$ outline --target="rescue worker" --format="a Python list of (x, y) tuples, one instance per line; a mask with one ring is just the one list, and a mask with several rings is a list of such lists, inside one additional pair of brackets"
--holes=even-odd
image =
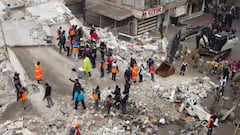
[(88, 57), (85, 56), (84, 61), (83, 60), (84, 64), (83, 62), (85, 74), (86, 73), (90, 74), (89, 75), (89, 77), (91, 77), (92, 67), (91, 63)]
[(134, 64), (133, 68), (132, 69), (132, 80), (135, 84), (136, 83), (138, 74), (139, 70), (138, 72), (139, 68), (137, 65), (138, 64)]
[(129, 96), (130, 95), (126, 94), (121, 101), (122, 113), (122, 114), (126, 114), (127, 101), (129, 97)]
[(74, 92), (74, 97), (75, 105), (74, 109), (78, 110), (76, 109), (78, 109), (78, 104), (80, 101), (80, 96), (79, 96), (81, 92), (82, 91), (78, 90)]
[(115, 90), (112, 94), (116, 95), (114, 97), (115, 102), (114, 103), (114, 104), (118, 110), (120, 108), (121, 96), (121, 90), (118, 85), (116, 85)]
[(225, 67), (223, 67), (223, 78), (226, 78), (228, 81), (229, 75), (229, 67), (227, 66)]
[(100, 97), (100, 89), (98, 85), (95, 90), (94, 88), (92, 94), (93, 97), (96, 110), (98, 110), (99, 103)]
[(77, 30), (77, 35), (76, 33), (77, 37), (77, 39), (79, 42), (82, 37), (83, 39), (83, 32), (82, 27), (79, 27)]
[(90, 32), (90, 36), (94, 33), (95, 29), (95, 28), (93, 23), (91, 26)]
[(221, 77), (220, 82), (220, 86), (221, 90), (220, 88), (221, 93), (220, 93), (223, 97), (224, 91), (224, 90), (226, 83), (227, 80), (225, 76), (225, 78), (223, 77)]
[(84, 49), (84, 56), (85, 56), (89, 57), (90, 55), (90, 46), (87, 42)]
[(74, 41), (72, 51), (72, 56), (75, 61), (78, 61), (79, 45), (78, 42), (74, 37), (73, 39), (73, 43)]
[(112, 96), (110, 95), (108, 95), (105, 100), (104, 102), (107, 109), (107, 114), (109, 114), (112, 106), (113, 104)]
[(184, 77), (186, 69), (188, 65), (188, 63), (186, 59), (184, 59), (180, 70), (180, 75), (183, 75)]
[(62, 27), (60, 26), (57, 30), (57, 40), (61, 37), (62, 33)]
[(90, 53), (90, 58), (92, 66), (92, 68), (95, 68), (96, 66), (96, 51), (92, 50)]
[(106, 44), (103, 42), (100, 43), (100, 48), (99, 46), (101, 55), (102, 60), (104, 60), (104, 57), (107, 50)]
[(99, 67), (100, 68), (100, 72), (101, 76), (99, 77), (103, 78), (104, 76), (104, 71), (106, 66), (104, 62), (104, 60), (102, 60)]
[(13, 80), (14, 80), (14, 82), (16, 90), (17, 98), (17, 102), (19, 99), (19, 91), (20, 91), (18, 87), (18, 86), (22, 87), (22, 85), (20, 81), (19, 74), (20, 73), (15, 72)]
[(113, 61), (112, 57), (109, 55), (107, 58), (107, 70), (109, 74), (111, 71), (111, 69)]
[(63, 35), (61, 35), (59, 39), (58, 45), (59, 47), (59, 51), (60, 55), (61, 53), (62, 47), (66, 53), (66, 51), (67, 51), (65, 46), (66, 42), (66, 37)]
[(231, 80), (232, 80), (234, 76), (237, 71), (237, 61), (234, 60), (232, 64), (231, 65)]
[(219, 63), (216, 61), (214, 61), (213, 64), (213, 73), (216, 74), (217, 74), (218, 66), (219, 68)]
[(154, 64), (150, 66), (150, 68), (151, 80), (154, 81), (155, 68)]
[(118, 66), (115, 60), (114, 63), (113, 63), (111, 68), (112, 76), (112, 80), (115, 81), (116, 81), (116, 75), (119, 71)]
[(72, 80), (70, 77), (69, 79), (70, 81), (74, 83), (72, 95), (72, 100), (74, 100), (74, 94), (77, 90), (78, 91), (82, 90), (81, 85), (82, 84), (80, 84), (78, 79)]
[(137, 64), (136, 60), (135, 59), (131, 57), (130, 60), (130, 66), (132, 69), (134, 65)]
[(28, 109), (27, 108), (26, 102), (27, 98), (27, 89), (25, 87), (18, 85), (19, 93), (19, 98), (21, 99), (24, 110)]
[(47, 107), (49, 108), (54, 105), (54, 104), (51, 98), (51, 85), (50, 87), (48, 83), (45, 83), (46, 88), (45, 89), (45, 94), (43, 100), (43, 102), (46, 98), (47, 100), (48, 106)]
[(74, 39), (75, 37), (75, 33), (76, 35), (75, 30), (75, 26), (73, 24), (69, 30), (69, 37), (72, 44), (73, 37)]
[(132, 77), (132, 72), (129, 66), (128, 69), (125, 71), (124, 76), (125, 80), (125, 84), (128, 83), (130, 83), (131, 75)]
[(213, 128), (215, 120), (216, 120), (216, 115), (212, 115), (208, 121), (207, 125), (208, 131), (207, 135), (212, 135)]
[(85, 56), (84, 55), (85, 44), (82, 38), (80, 38), (79, 43), (80, 44), (79, 49), (79, 56), (81, 57)]
[(149, 72), (150, 70), (150, 66), (154, 64), (154, 60), (150, 57), (147, 61), (148, 66), (149, 68)]
[(125, 83), (124, 88), (123, 94), (127, 95), (128, 93), (129, 95), (129, 92), (131, 84), (128, 82), (129, 83)]
[(39, 82), (43, 80), (43, 74), (42, 69), (40, 65), (40, 62), (37, 62), (36, 66), (35, 64), (35, 78), (39, 85), (41, 82)]
[(144, 67), (142, 63), (139, 70), (139, 82), (143, 82), (143, 77)]

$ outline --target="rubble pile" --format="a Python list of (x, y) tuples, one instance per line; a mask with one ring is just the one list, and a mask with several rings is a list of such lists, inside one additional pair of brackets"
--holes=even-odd
[(16, 100), (15, 87), (12, 79), (14, 74), (11, 69), (10, 65), (7, 61), (7, 59), (4, 53), (0, 53), (0, 83), (1, 81), (0, 86), (0, 117), (3, 112), (4, 112), (8, 105), (12, 103)]
[(190, 98), (190, 97), (195, 99), (198, 101), (200, 101), (200, 99), (205, 98), (207, 97), (207, 93), (212, 91), (213, 90), (218, 86), (207, 77), (200, 78), (196, 77), (189, 81), (184, 81), (179, 83), (179, 84), (169, 87), (167, 87), (155, 86), (153, 90), (155, 94), (161, 97), (172, 100), (179, 100), (183, 101), (185, 99)]

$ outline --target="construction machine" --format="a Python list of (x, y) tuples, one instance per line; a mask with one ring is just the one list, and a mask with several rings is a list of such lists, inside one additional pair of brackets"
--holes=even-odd
[(169, 53), (168, 53), (166, 61), (163, 61), (160, 66), (156, 69), (155, 73), (163, 77), (167, 77), (174, 74), (175, 73), (175, 69), (173, 65), (172, 64), (172, 63), (177, 51), (178, 51), (179, 46), (181, 38), (181, 28), (175, 35), (172, 41), (172, 44), (170, 50), (169, 48)]
[(220, 54), (229, 53), (230, 53), (232, 48), (236, 47), (238, 45), (238, 41), (239, 41), (238, 37), (236, 36), (234, 31), (230, 31), (228, 32), (224, 31), (214, 34), (213, 33), (210, 29), (206, 27), (206, 28), (201, 31), (201, 34), (197, 35), (196, 38), (197, 46), (199, 46), (201, 48), (200, 53), (202, 55), (207, 54), (213, 56)]

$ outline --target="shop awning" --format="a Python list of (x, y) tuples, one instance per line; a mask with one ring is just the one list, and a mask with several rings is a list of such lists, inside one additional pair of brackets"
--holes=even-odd
[(126, 10), (115, 7), (114, 6), (106, 5), (98, 4), (100, 5), (91, 6), (93, 7), (88, 8), (88, 11), (94, 12), (99, 14), (113, 19), (119, 21), (123, 20), (131, 16), (132, 16), (131, 11)]

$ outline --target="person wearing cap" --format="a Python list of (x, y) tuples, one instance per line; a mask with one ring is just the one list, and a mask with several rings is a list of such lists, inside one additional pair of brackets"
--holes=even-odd
[(54, 105), (54, 104), (51, 98), (51, 85), (50, 87), (48, 83), (45, 83), (46, 88), (45, 89), (45, 95), (43, 99), (43, 100), (47, 99), (48, 106), (47, 107), (49, 108)]

